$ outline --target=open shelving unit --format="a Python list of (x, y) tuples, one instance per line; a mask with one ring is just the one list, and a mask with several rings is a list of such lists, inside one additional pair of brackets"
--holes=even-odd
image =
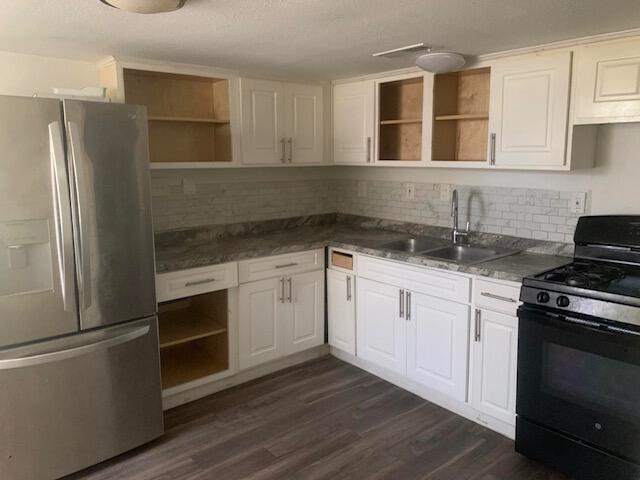
[(161, 303), (160, 302), (158, 315), (162, 379), (163, 389), (167, 389), (225, 371), (229, 368), (228, 296), (227, 290), (223, 290)]
[(182, 162), (207, 164), (232, 161), (229, 92), (229, 81), (225, 79), (130, 69), (125, 68), (123, 73), (126, 101), (130, 103), (145, 105), (148, 111), (150, 160), (156, 164)]
[(487, 158), (489, 104), (490, 68), (482, 68), (435, 75), (434, 82), (432, 154), (433, 161), (471, 161), (484, 162)]
[(424, 76), (379, 83), (379, 123), (378, 130), (379, 134), (378, 161), (420, 161), (422, 156), (423, 100)]

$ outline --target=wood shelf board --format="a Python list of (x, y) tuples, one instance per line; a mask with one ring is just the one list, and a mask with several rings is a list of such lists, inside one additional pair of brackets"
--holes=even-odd
[(218, 373), (228, 369), (228, 362), (219, 359), (217, 355), (205, 349), (190, 343), (191, 344), (185, 344), (162, 350), (161, 355), (162, 389), (167, 389)]
[(184, 311), (178, 310), (159, 314), (159, 328), (160, 348), (165, 348), (228, 332), (226, 326), (221, 322), (212, 317), (201, 315), (195, 315), (190, 311)]
[(199, 123), (222, 124), (229, 124), (231, 120), (225, 119), (202, 118), (192, 117), (180, 117), (158, 116), (149, 116), (148, 119), (150, 121), (175, 122)]
[(420, 118), (416, 118), (412, 119), (407, 119), (385, 120), (381, 120), (380, 123), (382, 125), (396, 125), (400, 124), (417, 123), (422, 123), (422, 119)]
[(445, 115), (441, 115), (435, 116), (435, 120), (439, 121), (458, 120), (488, 120), (488, 114), (482, 113), (478, 114), (461, 114)]

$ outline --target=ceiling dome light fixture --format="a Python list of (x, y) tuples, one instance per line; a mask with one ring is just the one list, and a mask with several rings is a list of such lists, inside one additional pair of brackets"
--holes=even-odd
[(136, 13), (149, 14), (174, 11), (183, 7), (187, 0), (100, 0), (101, 2), (118, 9)]
[(460, 54), (452, 52), (437, 52), (435, 53), (427, 53), (418, 57), (415, 62), (417, 66), (424, 70), (435, 74), (453, 71), (460, 69), (465, 63), (465, 58)]

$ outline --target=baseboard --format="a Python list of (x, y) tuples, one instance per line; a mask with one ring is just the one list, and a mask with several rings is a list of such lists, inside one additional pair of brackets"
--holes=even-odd
[(237, 372), (227, 376), (224, 378), (200, 385), (190, 389), (168, 394), (163, 397), (163, 409), (167, 410), (185, 404), (212, 394), (261, 377), (298, 364), (323, 356), (329, 353), (329, 346), (325, 344), (319, 346), (248, 369)]
[(371, 362), (342, 351), (330, 346), (330, 353), (334, 356), (342, 360), (366, 371), (433, 403), (501, 434), (511, 439), (515, 439), (515, 426), (489, 416), (476, 410), (469, 404), (452, 399), (446, 395), (423, 386), (399, 374), (387, 370), (376, 365)]

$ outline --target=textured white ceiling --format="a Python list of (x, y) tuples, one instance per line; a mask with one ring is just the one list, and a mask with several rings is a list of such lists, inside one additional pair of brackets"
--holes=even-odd
[(372, 58), (370, 53), (420, 42), (470, 55), (476, 55), (595, 34), (640, 27), (640, 0), (277, 0), (189, 0), (182, 10), (166, 14), (148, 15), (133, 14), (113, 9), (96, 0), (3, 0), (0, 12), (0, 50), (94, 60), (109, 55), (131, 56), (216, 66), (262, 75), (295, 79), (334, 79), (410, 66), (410, 58), (390, 60)]

